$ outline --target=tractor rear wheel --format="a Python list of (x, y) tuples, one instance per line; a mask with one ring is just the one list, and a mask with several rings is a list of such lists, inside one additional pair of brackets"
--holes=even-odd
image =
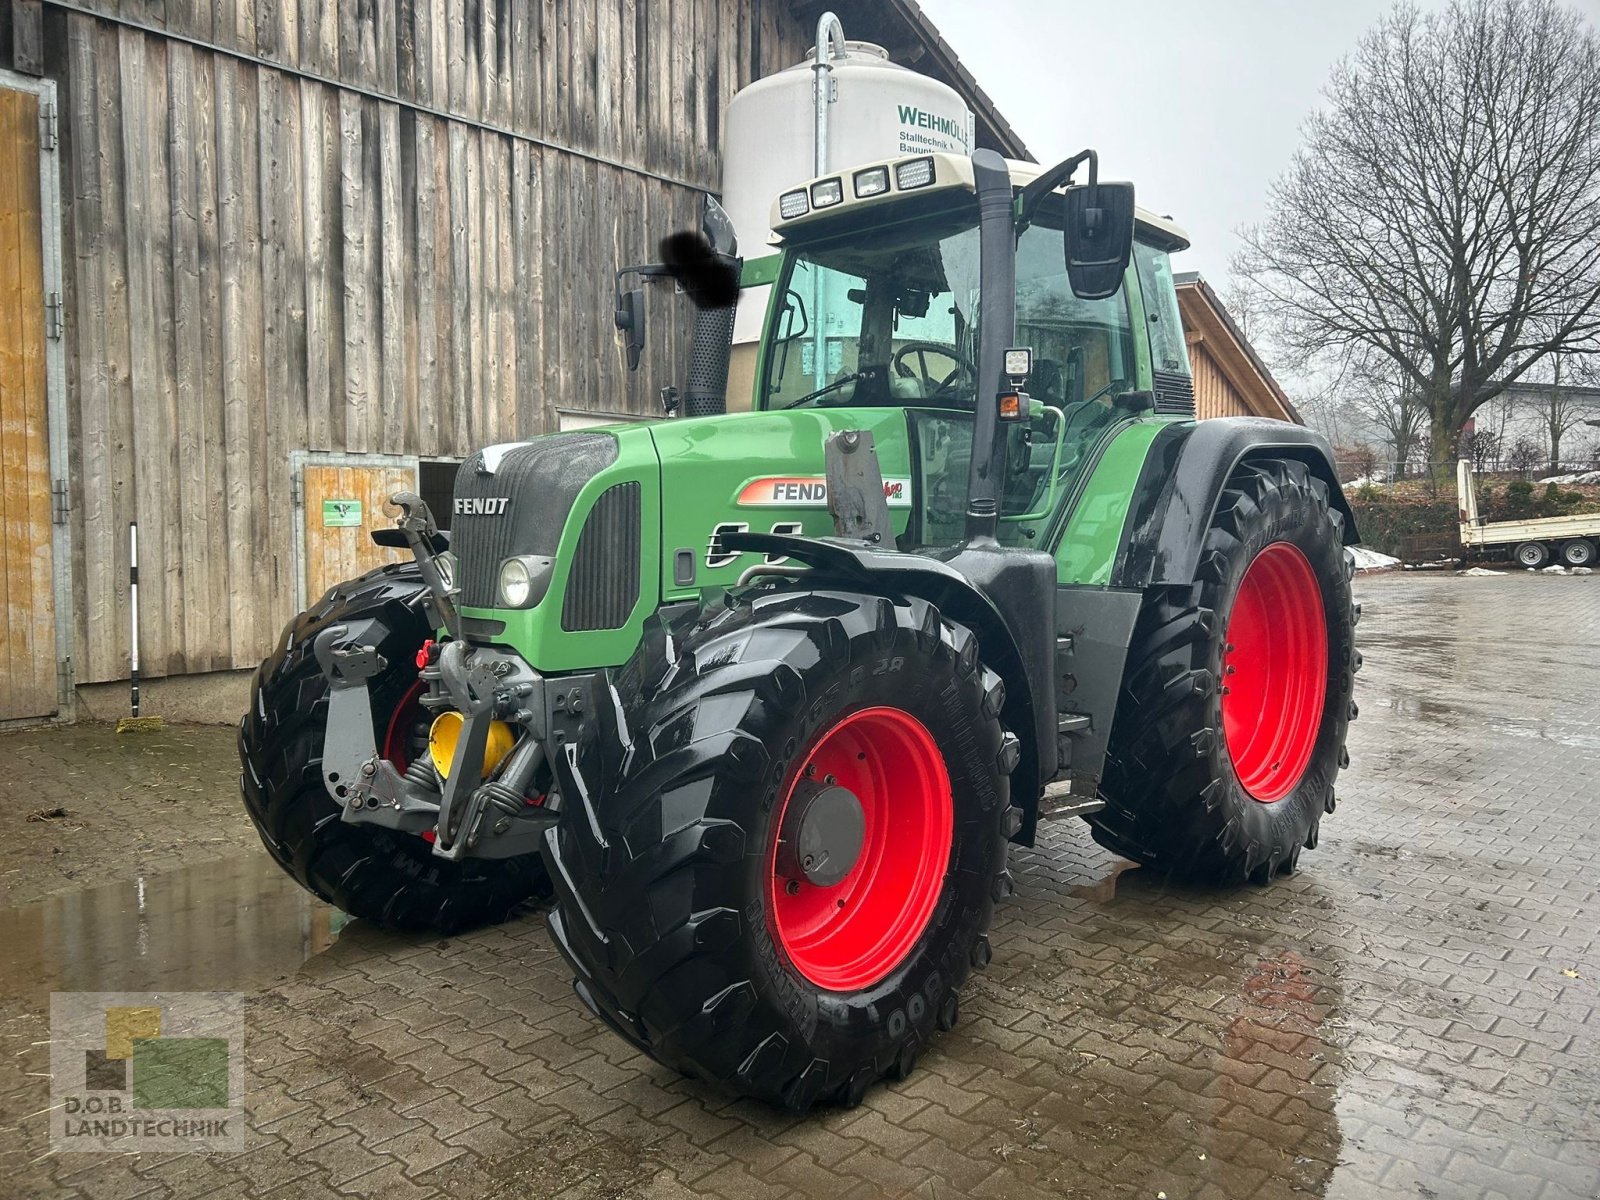
[(624, 701), (632, 758), (607, 802), (564, 819), (545, 839), (557, 900), (549, 919), (553, 937), (578, 974), (578, 993), (617, 1032), (667, 1066), (798, 1111), (826, 1098), (853, 1105), (882, 1076), (904, 1077), (935, 1032), (958, 1019), (958, 991), (971, 968), (990, 960), (986, 933), (995, 900), (1010, 888), (1005, 863), (1008, 829), (1014, 827), (1007, 782), (1020, 746), (1001, 726), (1004, 684), (979, 661), (977, 639), (924, 601), (823, 591), (759, 592), (708, 619), (678, 645), (665, 678), (647, 694)]
[(344, 822), (321, 777), (321, 755), (328, 714), (328, 687), (311, 645), (319, 632), (332, 625), (376, 616), (389, 631), (378, 647), (388, 666), (369, 683), (377, 749), (403, 771), (413, 757), (425, 753), (430, 718), (420, 704), (415, 654), (432, 632), (420, 604), (426, 588), (414, 563), (385, 567), (334, 588), (291, 622), (252, 680), (250, 708), (240, 723), (241, 788), (246, 808), (268, 850), (288, 874), (321, 899), (354, 916), (391, 928), (451, 933), (508, 919), (528, 900), (549, 894), (539, 854), (501, 860), (465, 859), (453, 862), (433, 856), (430, 843), (418, 835)]
[(1342, 544), (1343, 517), (1329, 506), (1326, 485), (1295, 460), (1268, 460), (1243, 464), (1230, 479), (1205, 538), (1197, 581), (1189, 587), (1155, 589), (1147, 596), (1130, 649), (1101, 788), (1107, 807), (1088, 818), (1097, 841), (1112, 851), (1177, 877), (1204, 883), (1264, 882), (1294, 869), (1301, 849), (1316, 846), (1321, 818), (1335, 809), (1335, 778), (1346, 761), (1346, 729), (1357, 710), (1351, 691), (1360, 660), (1353, 639), (1358, 610), (1351, 602), (1352, 563)]

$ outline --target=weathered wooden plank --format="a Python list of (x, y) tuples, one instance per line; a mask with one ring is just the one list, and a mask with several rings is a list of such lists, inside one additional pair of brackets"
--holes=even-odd
[(414, 150), (407, 190), (412, 214), (410, 240), (414, 248), (414, 280), (408, 305), (408, 341), (414, 344), (412, 364), (412, 393), (407, 400), (415, 409), (417, 451), (425, 457), (440, 454), (440, 435), (438, 425), (440, 374), (439, 254), (449, 235), (440, 236), (441, 198), (447, 198), (446, 184), (439, 169), (439, 158), (435, 138), (436, 120), (426, 115), (414, 118), (412, 136)]
[(541, 429), (541, 398), (536, 375), (541, 349), (539, 318), (542, 282), (538, 250), (538, 182), (536, 170), (538, 150), (519, 140), (512, 146), (511, 229), (516, 356), (515, 367), (516, 416), (513, 435), (518, 438), (530, 437)]
[(205, 41), (211, 41), (214, 34), (214, 9), (212, 0), (166, 0), (166, 28), (175, 33)]
[(43, 12), (41, 0), (10, 0), (11, 68), (21, 73), (38, 76), (44, 74)]
[[(251, 272), (259, 228), (251, 212), (256, 172), (252, 169), (256, 148), (245, 136), (244, 90), (254, 84), (244, 65), (224, 59), (214, 64), (217, 149), (217, 219), (219, 276), (223, 470), (221, 491), (227, 538), (227, 573), (230, 581), (241, 584), (266, 565), (255, 558), (252, 511), (258, 507), (252, 459), (251, 426), (262, 419), (256, 407), (259, 323), (253, 319), (260, 274)], [(230, 658), (235, 662), (248, 645), (254, 626), (254, 605), (261, 603), (255, 587), (233, 586), (229, 593)]]
[[(338, 22), (338, 54), (335, 69), (329, 72), (338, 78), (354, 80), (364, 78), (362, 56), (362, 25), (370, 26), (370, 21), (363, 21), (360, 15), (364, 0), (325, 0), (331, 5), (337, 2)], [(330, 62), (329, 67), (335, 67), (335, 62)]]
[(222, 666), (241, 666), (237, 651), (241, 632), (234, 624), (226, 506), (217, 501), (225, 492), (227, 465), (225, 456), (222, 335), (220, 241), (218, 207), (215, 70), (219, 62), (228, 65), (226, 58), (199, 52), (193, 56), (188, 118), (192, 148), (192, 159), (198, 317), (198, 393), (203, 431), (201, 444), (207, 490), (201, 501), (208, 509), (204, 555), (208, 567), (206, 595)]
[(341, 148), (341, 205), (343, 226), (345, 402), (345, 436), (342, 448), (351, 452), (372, 452), (376, 442), (376, 409), (381, 393), (379, 342), (374, 309), (381, 280), (376, 265), (378, 226), (377, 165), (378, 140), (373, 125), (372, 103), (348, 92), (340, 94)]
[(369, 0), (373, 53), (368, 68), (372, 73), (363, 77), (364, 84), (385, 94), (394, 95), (398, 84), (397, 4), (409, 6), (417, 0)]
[(484, 116), (483, 76), (484, 72), (484, 7), (493, 0), (462, 0), (464, 11), (463, 23), (464, 33), (463, 53), (465, 74), (462, 107), (454, 110), (479, 120)]
[(410, 373), (407, 366), (404, 339), (403, 297), (406, 284), (404, 261), (403, 199), (401, 189), (399, 111), (395, 104), (377, 104), (378, 162), (378, 248), (380, 288), (377, 322), (381, 343), (381, 411), (379, 415), (383, 452), (402, 453), (409, 449), (405, 389)]
[(339, 0), (299, 0), (299, 64), (304, 70), (323, 75), (338, 74), (340, 61), (341, 31)]
[(621, 76), (619, 83), (617, 108), (620, 140), (619, 155), (622, 161), (637, 165), (641, 160), (641, 118), (640, 75), (642, 47), (641, 43), (638, 0), (620, 0), (619, 27), (619, 52)]
[(482, 365), (483, 399), (478, 440), (491, 443), (504, 440), (501, 424), (501, 410), (499, 323), (500, 266), (498, 259), (498, 231), (502, 186), (498, 171), (497, 136), (481, 132), (476, 139), (480, 153), (479, 209), (480, 213), (479, 245), (480, 249), (481, 307), (476, 328)]
[(484, 330), (486, 302), (483, 228), (482, 131), (474, 129), (467, 133), (465, 163), (465, 234), (469, 280), (467, 302), (470, 337), (468, 343), (470, 400), (468, 404), (469, 422), (466, 433), (467, 445), (484, 444), (487, 433), (486, 412), (488, 408)]
[(467, 66), (467, 24), (464, 0), (446, 0), (445, 16), (447, 29), (446, 49), (447, 109), (453, 113), (467, 113), (467, 91), (468, 87)]
[(613, 157), (621, 154), (621, 131), (619, 115), (620, 82), (621, 78), (620, 45), (621, 40), (620, 17), (615, 0), (595, 0), (592, 8), (594, 41), (592, 51), (595, 67), (594, 111), (595, 145), (599, 152)]
[(168, 398), (165, 392), (163, 337), (170, 338), (170, 314), (165, 327), (160, 317), (157, 275), (160, 268), (154, 248), (158, 227), (168, 223), (164, 202), (165, 137), (151, 126), (152, 96), (165, 100), (164, 66), (150, 62), (160, 48), (139, 31), (124, 28), (118, 32), (123, 104), (122, 138), (128, 185), (126, 209), (127, 250), (134, 493), (140, 540), (140, 607), (141, 670), (155, 676), (182, 668), (174, 659), (182, 655), (169, 633), (169, 621), (181, 618), (181, 557), (167, 543), (167, 519), (171, 511), (165, 492), (166, 475), (174, 472), (172, 430), (167, 417)]
[(279, 560), (274, 578), (275, 605), (291, 604), (292, 565), (284, 561), (293, 542), (290, 484), (285, 468), (292, 452), (305, 446), (309, 433), (307, 379), (303, 217), (302, 213), (300, 83), (272, 69), (257, 72), (256, 101), (259, 114), (257, 158), (260, 186), (261, 323), (262, 377), (273, 418), (265, 423), (265, 533)]
[(510, 85), (510, 127), (536, 135), (539, 120), (538, 105), (539, 79), (536, 66), (537, 6), (526, 0), (511, 5), (511, 22), (508, 38)]
[(120, 0), (117, 14), (159, 29), (166, 25), (166, 0)]
[(74, 632), (81, 678), (98, 668), (104, 645), (89, 638), (88, 627), (108, 625), (113, 618), (114, 592), (106, 585), (115, 568), (115, 551), (110, 536), (110, 383), (105, 341), (106, 305), (102, 269), (103, 217), (99, 175), (102, 139), (93, 21), (73, 14), (66, 23), (67, 60), (72, 84), (67, 115), (70, 164), (63, 164), (64, 216), (69, 226), (72, 257), (64, 265), (72, 296), (69, 374), (77, 434), (70, 442), (74, 510), (80, 517), (73, 543)]
[(467, 193), (468, 129), (453, 121), (447, 125), (448, 146), (450, 279), (450, 343), (451, 407), (447, 414), (442, 414), (441, 426), (450, 429), (448, 454), (464, 457), (471, 446), (471, 408), (474, 402), (470, 359), (473, 345), (470, 312), (470, 299), (474, 282), (470, 266), (469, 243), (470, 214)]
[(515, 436), (518, 398), (516, 383), (517, 341), (515, 302), (516, 287), (514, 251), (512, 240), (512, 190), (515, 185), (510, 140), (497, 134), (489, 139), (494, 146), (498, 186), (493, 196), (496, 213), (496, 229), (494, 257), (497, 274), (496, 313), (498, 363), (497, 368), (498, 410), (497, 437), (505, 440)]
[(194, 159), (198, 146), (194, 124), (194, 52), (188, 44), (174, 41), (167, 51), (170, 136), (170, 222), (175, 458), (172, 462), (177, 503), (166, 519), (173, 527), (168, 547), (181, 565), (182, 610), (179, 631), (189, 669), (196, 669), (202, 659), (208, 669), (227, 663), (227, 616), (211, 606), (210, 577), (224, 570), (224, 564), (209, 557), (213, 488), (207, 456), (205, 398), (208, 382), (202, 375), (199, 221), (200, 202)]
[(300, 66), (302, 12), (300, 0), (256, 0), (256, 53), (266, 59), (293, 67)]
[(399, 0), (395, 17), (396, 93), (401, 99), (414, 102), (418, 99), (419, 27), (425, 34), (429, 0)]
[(448, 10), (452, 0), (417, 0), (418, 5), (425, 5), (428, 15), (427, 65), (425, 75), (428, 80), (426, 102), (436, 108), (446, 105), (449, 99), (450, 27)]

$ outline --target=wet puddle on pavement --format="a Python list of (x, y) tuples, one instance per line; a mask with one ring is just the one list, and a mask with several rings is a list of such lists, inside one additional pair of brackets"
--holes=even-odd
[(55, 894), (31, 904), (0, 910), (0, 998), (41, 1009), (54, 991), (116, 991), (249, 990), (293, 974), (308, 959), (333, 945), (348, 917), (304, 892), (265, 852), (82, 890)]

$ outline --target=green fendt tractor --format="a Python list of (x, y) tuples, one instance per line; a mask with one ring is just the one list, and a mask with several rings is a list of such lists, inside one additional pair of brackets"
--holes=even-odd
[[(1173, 224), (1134, 209), (1132, 185), (1099, 181), (1090, 151), (1046, 171), (984, 152), (899, 158), (810, 181), (779, 197), (773, 221), (781, 246), (750, 411), (724, 412), (730, 309), (699, 312), (686, 417), (489, 446), (459, 468), (449, 537), (412, 494), (385, 542), (410, 545), (414, 560), (336, 587), (292, 623), (259, 673), (240, 737), (245, 802), (269, 850), (305, 887), (351, 914), (392, 926), (450, 931), (504, 917), (550, 895), (549, 928), (587, 1005), (618, 1034), (667, 1065), (798, 1110), (825, 1098), (853, 1104), (879, 1077), (904, 1077), (938, 1030), (953, 1026), (965, 976), (988, 962), (991, 911), (1011, 889), (1008, 844), (1031, 845), (1040, 818), (1076, 813), (1113, 852), (1185, 879), (1233, 885), (1291, 871), (1334, 805), (1358, 663), (1347, 551), (1356, 531), (1323, 440), (1300, 426), (1248, 418), (1197, 421), (1168, 254), (1187, 244)], [(634, 271), (677, 276), (702, 303), (726, 305), (733, 250), (725, 223), (707, 220), (708, 234), (669, 238), (670, 263)], [(617, 323), (639, 335), (642, 293), (621, 293)]]

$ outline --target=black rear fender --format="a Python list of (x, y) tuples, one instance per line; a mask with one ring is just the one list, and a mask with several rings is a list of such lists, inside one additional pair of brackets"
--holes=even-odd
[(1329, 444), (1320, 434), (1301, 426), (1266, 418), (1232, 417), (1169, 425), (1157, 436), (1138, 479), (1121, 549), (1114, 565), (1111, 587), (1140, 588), (1155, 585), (1186, 585), (1193, 582), (1204, 539), (1227, 481), (1240, 465), (1259, 459), (1287, 459), (1304, 463), (1314, 476), (1326, 483), (1330, 507), (1343, 518), (1343, 541), (1347, 546), (1359, 540), (1355, 518), (1339, 482)]

